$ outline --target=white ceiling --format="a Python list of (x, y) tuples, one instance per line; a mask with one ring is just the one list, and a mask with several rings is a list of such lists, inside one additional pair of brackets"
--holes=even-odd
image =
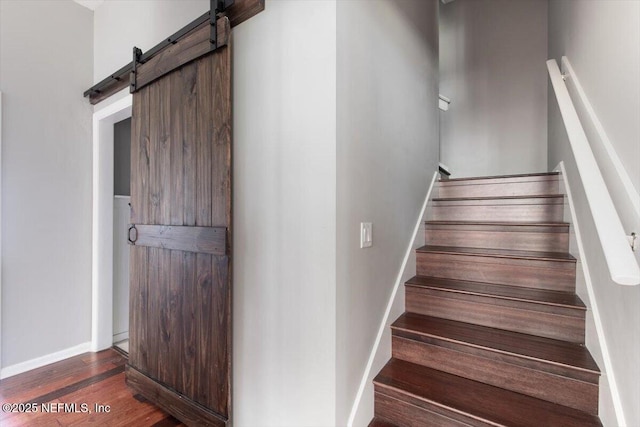
[(105, 0), (72, 0), (75, 2), (79, 4), (92, 10), (94, 10), (100, 6), (104, 1)]

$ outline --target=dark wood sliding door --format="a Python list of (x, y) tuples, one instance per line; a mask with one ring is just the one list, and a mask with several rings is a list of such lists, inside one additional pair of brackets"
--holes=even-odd
[[(187, 37), (181, 49), (178, 44), (174, 52), (170, 50), (154, 64), (143, 64), (139, 70), (139, 78), (160, 71), (163, 76), (140, 88), (133, 94), (131, 197), (132, 212), (129, 238), (131, 242), (131, 289), (130, 350), (126, 381), (136, 391), (190, 425), (226, 426), (230, 415), (231, 332), (231, 100), (231, 48), (227, 45), (183, 65), (182, 55), (200, 47)], [(227, 38), (229, 32), (229, 20), (219, 20), (226, 26), (217, 33)], [(162, 66), (179, 66), (165, 75)]]

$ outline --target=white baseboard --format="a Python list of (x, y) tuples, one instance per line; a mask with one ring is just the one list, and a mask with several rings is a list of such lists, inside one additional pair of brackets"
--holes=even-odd
[(571, 191), (563, 161), (553, 170), (561, 172), (562, 177), (571, 215), (571, 226), (573, 227), (582, 267), (589, 299), (589, 303), (595, 324), (600, 350), (605, 367), (604, 370), (607, 376), (613, 404), (617, 420), (617, 426), (627, 426), (618, 389), (613, 369), (609, 351), (604, 335), (604, 330), (601, 319), (587, 260), (585, 253), (580, 230), (574, 205)]
[(73, 347), (72, 347), (53, 353), (3, 368), (0, 371), (0, 379), (3, 379), (22, 373), (53, 363), (90, 351), (91, 344), (90, 342), (86, 342)]
[(433, 176), (420, 212), (417, 219), (415, 227), (402, 263), (400, 268), (391, 294), (375, 340), (357, 393), (348, 419), (347, 426), (352, 427), (359, 411), (366, 386), (373, 380), (371, 371), (385, 331), (389, 326), (389, 319), (392, 308), (396, 299), (397, 293), (402, 281), (408, 261), (414, 249), (414, 243), (423, 222), (429, 199), (430, 200), (433, 189), (438, 176), (438, 171), (436, 171)]

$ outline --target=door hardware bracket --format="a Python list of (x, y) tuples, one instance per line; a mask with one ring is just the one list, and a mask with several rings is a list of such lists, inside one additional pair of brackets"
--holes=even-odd
[(142, 54), (142, 50), (134, 46), (133, 49), (133, 53), (132, 70), (130, 76), (130, 93), (134, 93), (137, 89), (137, 68), (141, 61)]
[(210, 42), (212, 51), (219, 47), (217, 37), (217, 20), (220, 14), (224, 12), (227, 8), (234, 4), (234, 0), (210, 0)]

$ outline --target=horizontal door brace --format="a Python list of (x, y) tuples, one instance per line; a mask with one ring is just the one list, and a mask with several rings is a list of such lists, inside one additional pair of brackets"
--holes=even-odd
[(174, 225), (157, 225), (133, 224), (129, 227), (127, 239), (130, 245), (152, 247), (190, 252), (202, 253), (223, 256), (228, 254), (227, 247), (227, 227), (219, 227), (184, 226)]

